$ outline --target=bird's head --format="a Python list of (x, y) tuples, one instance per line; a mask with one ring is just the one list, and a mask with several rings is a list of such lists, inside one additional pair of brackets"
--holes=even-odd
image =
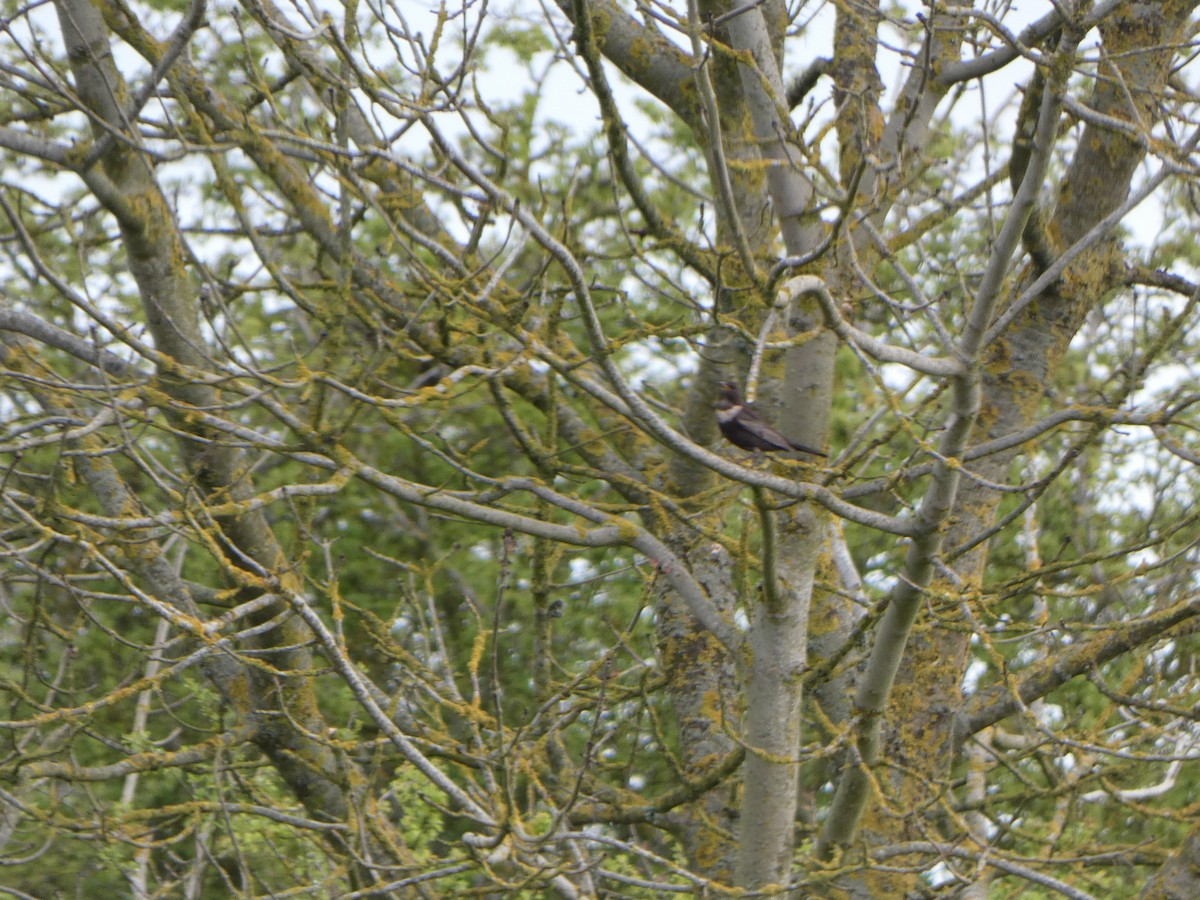
[(718, 390), (717, 398), (715, 404), (715, 409), (728, 409), (741, 404), (741, 398), (739, 389), (735, 383), (728, 381), (722, 381), (717, 384)]

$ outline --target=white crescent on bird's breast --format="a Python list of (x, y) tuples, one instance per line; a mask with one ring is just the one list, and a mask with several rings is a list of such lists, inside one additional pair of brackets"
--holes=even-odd
[(723, 424), (727, 424), (735, 420), (741, 414), (743, 406), (739, 404), (726, 409), (717, 411), (717, 418), (719, 423)]

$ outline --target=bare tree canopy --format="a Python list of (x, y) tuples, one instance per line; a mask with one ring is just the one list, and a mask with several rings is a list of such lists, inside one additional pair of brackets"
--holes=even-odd
[(1200, 72), (1192, 1), (904, 2), (615, 3), (305, 4), (58, 1), (6, 7), (0, 58), (0, 894), (22, 897), (957, 897), (1200, 897), (1199, 775), (1200, 471)]

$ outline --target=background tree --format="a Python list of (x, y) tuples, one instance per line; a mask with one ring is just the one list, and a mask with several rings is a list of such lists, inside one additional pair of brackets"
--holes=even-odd
[[(0, 856), (9, 892), (209, 896), (641, 896), (793, 893), (798, 896), (1196, 896), (1197, 834), (1189, 826), (1196, 775), (1197, 441), (1196, 116), (1193, 3), (1058, 2), (1021, 21), (1007, 2), (886, 7), (874, 2), (644, 5), (578, 0), (547, 10), (354, 4), (317, 10), (249, 0), (235, 7), (62, 1), (8, 10), (3, 52), (4, 307), (0, 309), (1, 698)], [(761, 458), (718, 443), (712, 404), (719, 380), (737, 380), (781, 431), (832, 458)]]

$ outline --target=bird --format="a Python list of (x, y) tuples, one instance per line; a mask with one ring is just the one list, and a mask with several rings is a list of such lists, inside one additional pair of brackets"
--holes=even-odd
[(743, 401), (738, 388), (733, 382), (723, 381), (718, 383), (718, 394), (715, 406), (718, 426), (725, 439), (741, 449), (757, 451), (800, 451), (823, 457), (828, 456), (824, 452), (791, 440), (783, 435), (763, 419), (751, 404)]

